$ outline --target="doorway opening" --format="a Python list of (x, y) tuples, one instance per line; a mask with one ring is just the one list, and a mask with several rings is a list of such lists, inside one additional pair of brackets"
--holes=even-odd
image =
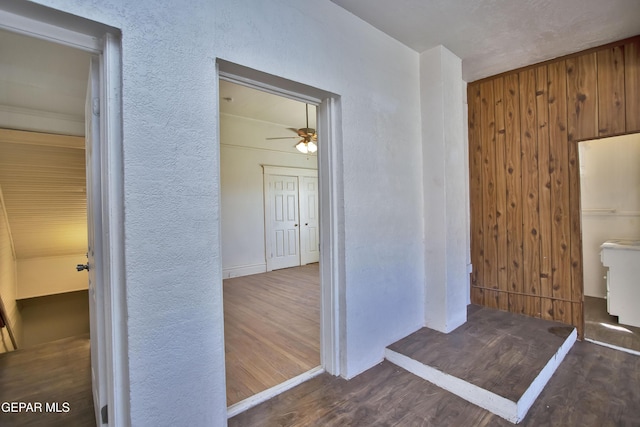
[[(82, 291), (87, 296), (73, 299), (84, 306), (85, 319), (82, 327), (86, 329), (86, 308), (88, 304), (90, 340), (84, 347), (88, 364), (87, 393), (93, 403), (81, 424), (88, 425), (93, 419), (97, 425), (107, 418), (116, 425), (124, 422), (128, 416), (127, 395), (116, 390), (126, 390), (126, 345), (124, 327), (123, 262), (121, 142), (121, 113), (119, 103), (112, 101), (120, 98), (120, 57), (119, 30), (38, 5), (21, 2), (5, 2), (0, 7), (0, 30), (9, 38), (22, 37), (27, 44), (46, 43), (42, 56), (30, 49), (17, 53), (23, 56), (25, 69), (2, 68), (13, 72), (3, 73), (0, 83), (11, 90), (3, 91), (1, 122), (6, 152), (17, 154), (4, 159), (9, 167), (24, 166), (22, 178), (13, 182), (24, 188), (32, 185), (39, 197), (34, 199), (29, 191), (8, 190), (3, 202), (8, 206), (7, 224), (29, 218), (36, 223), (46, 214), (54, 231), (40, 237), (63, 252), (51, 257), (25, 232), (19, 231), (24, 225), (16, 225), (15, 247), (12, 262), (16, 270), (31, 263), (49, 271), (45, 287), (29, 278), (29, 285), (37, 284), (36, 290), (14, 283), (27, 298), (48, 298), (47, 291), (59, 299)], [(82, 63), (82, 71), (68, 65), (63, 57), (51, 58), (46, 49), (65, 51)], [(56, 274), (66, 275), (71, 272), (74, 279), (61, 279), (56, 287), (52, 285)], [(83, 281), (82, 290), (63, 282)], [(43, 304), (36, 304), (30, 311), (40, 311)], [(18, 317), (13, 326), (24, 326)], [(70, 307), (67, 300), (59, 312)], [(38, 249), (28, 257), (20, 255)], [(72, 364), (63, 357), (62, 361), (72, 368)], [(72, 216), (77, 224), (69, 226)], [(79, 405), (77, 413), (86, 414)], [(80, 398), (86, 401), (84, 389)], [(70, 247), (73, 253), (64, 255)]]
[[(222, 248), (226, 354), (228, 417), (232, 416), (324, 371), (338, 375), (338, 293), (340, 248), (333, 234), (337, 232), (335, 173), (332, 169), (336, 156), (334, 124), (339, 98), (325, 92), (219, 60), (221, 199)], [(317, 153), (300, 151), (296, 146), (311, 141), (317, 145)]]
[(640, 355), (640, 318), (638, 308), (640, 293), (636, 287), (640, 262), (640, 163), (640, 133), (579, 142), (579, 149), (583, 255), (585, 340)]

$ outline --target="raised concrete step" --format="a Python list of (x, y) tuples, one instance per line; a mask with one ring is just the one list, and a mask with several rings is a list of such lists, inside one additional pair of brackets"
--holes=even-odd
[(424, 328), (393, 344), (386, 349), (385, 357), (391, 362), (434, 384), (511, 422), (517, 423), (524, 419), (529, 409), (575, 342), (577, 337), (575, 328), (562, 324), (478, 306), (469, 306), (468, 322), (448, 334)]

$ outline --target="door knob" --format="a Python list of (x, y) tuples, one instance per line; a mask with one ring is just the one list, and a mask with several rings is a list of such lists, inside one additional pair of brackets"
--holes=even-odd
[(89, 265), (88, 263), (86, 264), (77, 264), (76, 268), (78, 272), (85, 270), (89, 271)]

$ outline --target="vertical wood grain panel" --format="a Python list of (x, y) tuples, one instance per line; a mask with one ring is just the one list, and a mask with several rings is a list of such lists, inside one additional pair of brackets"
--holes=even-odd
[(553, 320), (554, 318), (554, 314), (553, 301), (551, 298), (547, 298), (543, 297), (542, 299), (541, 297), (541, 318), (542, 318), (546, 320)]
[(503, 98), (504, 94), (504, 78), (495, 78), (494, 83), (495, 111), (496, 129), (496, 183), (495, 187), (496, 193), (496, 214), (497, 236), (497, 272), (498, 288), (503, 291), (508, 290), (507, 273), (507, 245), (506, 222), (506, 182), (505, 171), (506, 167), (505, 154), (505, 111)]
[(473, 286), (471, 289), (471, 303), (473, 304), (480, 305), (484, 305), (484, 289), (479, 287)]
[(521, 196), (522, 192), (521, 159), (520, 116), (519, 83), (518, 73), (505, 76), (503, 100), (505, 107), (505, 141), (506, 181), (507, 217), (506, 221), (507, 233), (507, 273), (508, 289), (513, 292), (523, 292), (522, 229), (522, 217)]
[(484, 263), (483, 254), (483, 233), (482, 208), (483, 202), (482, 197), (483, 193), (482, 168), (482, 144), (480, 132), (481, 127), (480, 108), (481, 103), (480, 96), (480, 84), (468, 85), (468, 104), (469, 138), (470, 186), (470, 218), (471, 240), (471, 260), (473, 268), (471, 275), (471, 286), (478, 286), (483, 279), (483, 267)]
[(485, 292), (484, 306), (497, 309), (499, 308), (499, 292), (495, 290), (486, 289), (484, 292)]
[(624, 55), (624, 46), (616, 46), (614, 47), (601, 50), (596, 53), (597, 59), (597, 81), (598, 103), (598, 128), (599, 136), (608, 136), (625, 132), (625, 78)]
[(554, 320), (560, 322), (570, 324), (572, 323), (572, 303), (569, 301), (557, 300), (553, 300)]
[(521, 134), (522, 154), (522, 196), (523, 218), (523, 254), (524, 294), (538, 294), (540, 283), (539, 209), (539, 187), (537, 132), (536, 105), (536, 98), (535, 94), (536, 84), (535, 70), (531, 69), (520, 72), (519, 76), (520, 90)]
[(567, 87), (569, 140), (574, 141), (596, 138), (598, 134), (597, 97), (597, 81), (596, 52), (566, 59), (567, 75)]
[(537, 132), (539, 175), (539, 220), (540, 262), (540, 295), (545, 296), (552, 296), (551, 263), (551, 244), (552, 240), (551, 223), (551, 186), (550, 163), (550, 154), (548, 100), (548, 85), (547, 66), (536, 67), (536, 92)]
[(570, 234), (571, 300), (583, 302), (583, 278), (582, 255), (581, 207), (580, 198), (580, 181), (578, 151), (578, 144), (575, 142), (569, 142), (569, 197), (570, 225), (571, 229)]
[(484, 233), (484, 288), (497, 288), (497, 233), (496, 210), (495, 177), (496, 150), (495, 127), (495, 109), (493, 85), (491, 81), (480, 84), (481, 100), (481, 119), (482, 123), (481, 132), (482, 146), (483, 150), (482, 155), (483, 167), (482, 171), (483, 181), (483, 211)]
[(520, 294), (510, 293), (508, 298), (509, 304), (509, 311), (513, 313), (521, 314), (525, 314), (524, 295)]
[(625, 64), (625, 102), (626, 132), (632, 132), (640, 131), (640, 38), (633, 42), (625, 44), (624, 48)]
[(572, 302), (572, 319), (571, 324), (576, 326), (579, 338), (580, 339), (584, 339), (584, 302)]
[(567, 133), (566, 74), (565, 61), (558, 61), (548, 65), (548, 99), (550, 147), (550, 161), (549, 168), (551, 179), (551, 203), (552, 221), (551, 225), (552, 289), (552, 296), (563, 299), (569, 299), (571, 295), (570, 229), (569, 180), (569, 145)]
[(526, 295), (528, 296), (524, 296), (524, 314), (528, 316), (541, 318), (541, 298), (536, 296), (530, 296)]

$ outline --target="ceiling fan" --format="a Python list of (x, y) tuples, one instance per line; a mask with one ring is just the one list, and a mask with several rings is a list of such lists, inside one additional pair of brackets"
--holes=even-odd
[(317, 137), (316, 130), (312, 128), (309, 128), (309, 119), (308, 104), (305, 104), (306, 108), (306, 127), (298, 129), (288, 128), (290, 130), (296, 133), (299, 136), (291, 137), (278, 137), (266, 138), (267, 140), (288, 139), (300, 138), (300, 140), (295, 146), (296, 149), (302, 153), (307, 154), (309, 153), (314, 154), (317, 150)]

